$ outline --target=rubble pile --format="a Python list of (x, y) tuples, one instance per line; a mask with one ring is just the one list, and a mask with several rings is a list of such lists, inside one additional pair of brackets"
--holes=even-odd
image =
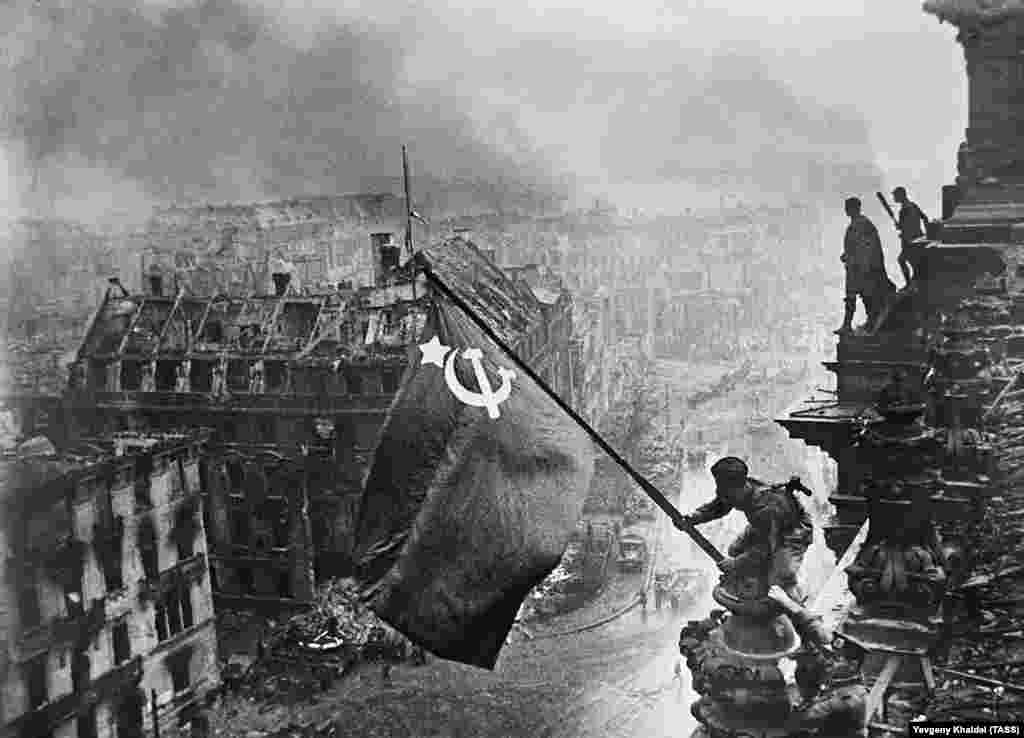
[[(331, 581), (321, 586), (311, 608), (297, 614), (280, 624), (269, 622), (270, 631), (261, 643), (259, 659), (246, 669), (225, 670), (224, 680), (227, 691), (240, 690), (254, 699), (271, 703), (296, 703), (331, 687), (335, 679), (346, 676), (361, 663), (379, 661), (392, 662), (410, 658), (422, 662), (424, 653), (360, 603), (355, 582), (349, 578)], [(223, 622), (221, 628), (242, 627), (244, 623)]]
[(350, 579), (331, 580), (321, 586), (310, 609), (294, 615), (271, 633), (267, 644), (272, 654), (281, 651), (293, 653), (297, 647), (314, 652), (328, 652), (332, 645), (352, 656), (362, 658), (376, 658), (387, 652), (404, 650), (407, 640), (378, 617), (360, 602), (356, 583)]

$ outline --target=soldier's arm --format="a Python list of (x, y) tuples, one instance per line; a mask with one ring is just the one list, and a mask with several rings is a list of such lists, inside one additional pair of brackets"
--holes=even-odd
[(717, 496), (714, 500), (699, 507), (688, 517), (693, 524), (701, 524), (721, 518), (728, 514), (733, 508)]
[(799, 635), (804, 639), (822, 647), (827, 647), (831, 645), (833, 633), (823, 625), (821, 616), (813, 613), (802, 605), (792, 600), (780, 586), (774, 584), (768, 592), (767, 597), (777, 603), (786, 613), (790, 618)]

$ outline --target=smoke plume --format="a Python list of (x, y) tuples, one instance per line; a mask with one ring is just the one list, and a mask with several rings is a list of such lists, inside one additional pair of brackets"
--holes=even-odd
[(807, 173), (845, 159), (870, 168), (872, 157), (863, 120), (799, 98), (763, 69), (763, 59), (752, 53), (707, 54), (661, 38), (632, 43), (629, 34), (601, 34), (560, 17), (548, 27), (507, 28), (479, 9), (467, 14), (415, 4), (307, 2), (291, 10), (267, 1), (221, 0), (41, 0), (5, 5), (0, 12), (7, 62), (3, 69), (2, 127), (9, 188), (19, 192), (17, 212), (54, 213), (75, 219), (130, 218), (151, 203), (250, 200), (392, 187), (399, 168), (399, 146), (409, 142), (418, 184), (433, 192), (457, 182), (493, 205), (507, 194), (527, 192), (552, 201), (574, 186), (697, 181), (718, 187), (725, 178), (782, 190), (807, 189)]
[(315, 193), (357, 191), (400, 172), (399, 146), (410, 141), (419, 168), (440, 180), (508, 181), (513, 185), (545, 187), (553, 182), (544, 164), (524, 146), (509, 154), (490, 143), (444, 87), (410, 87), (404, 83), (405, 43), (403, 28), (351, 22), (320, 13), (315, 26), (287, 22), (283, 12), (234, 0), (140, 4), (123, 0), (43, 1), (4, 7), (1, 19), (8, 56), (2, 85), (8, 92), (2, 120), (5, 137), (21, 161), (17, 187), (31, 195), (32, 209), (45, 211), (70, 196), (69, 189), (110, 192), (115, 182), (127, 182), (141, 196), (157, 201), (250, 200)]

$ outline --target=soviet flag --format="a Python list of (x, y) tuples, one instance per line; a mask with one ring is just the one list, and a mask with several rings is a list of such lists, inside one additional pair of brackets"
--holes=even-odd
[(409, 365), (383, 428), (364, 485), (355, 549), (364, 599), (378, 615), (414, 641), (443, 658), (492, 669), (526, 595), (557, 566), (581, 513), (593, 466), (592, 445), (585, 432), (476, 325), (465, 312), (442, 295), (432, 292), (424, 334), (410, 348)]

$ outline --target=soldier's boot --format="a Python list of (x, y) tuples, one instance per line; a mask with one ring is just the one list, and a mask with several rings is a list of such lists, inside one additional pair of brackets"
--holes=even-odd
[(908, 289), (911, 285), (912, 280), (909, 262), (905, 255), (901, 254), (898, 260), (898, 264), (904, 279), (904, 290)]
[(834, 332), (837, 334), (843, 334), (852, 332), (852, 323), (856, 308), (856, 300), (852, 297), (848, 297), (844, 299), (844, 313), (843, 322), (839, 329)]

